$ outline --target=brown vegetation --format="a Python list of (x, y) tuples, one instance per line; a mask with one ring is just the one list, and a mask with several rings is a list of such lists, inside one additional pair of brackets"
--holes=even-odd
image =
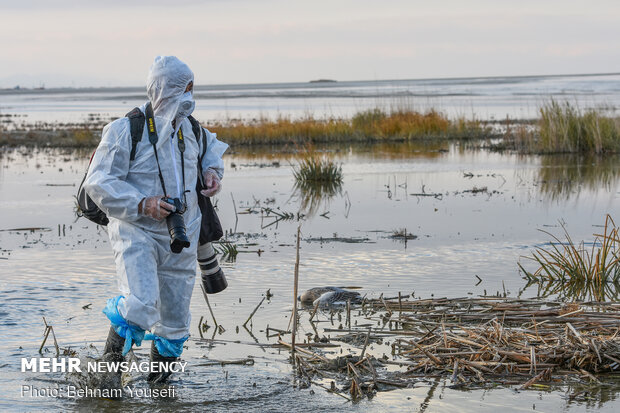
[(444, 138), (462, 138), (488, 137), (491, 131), (480, 122), (462, 118), (452, 121), (439, 112), (433, 110), (423, 113), (407, 110), (400, 110), (389, 113), (378, 109), (357, 113), (351, 120), (339, 119), (330, 119), (322, 120), (311, 117), (295, 120), (280, 118), (274, 121), (263, 119), (248, 123), (242, 122), (208, 125), (209, 129), (233, 144), (268, 144), (298, 142), (310, 143), (347, 142), (406, 141), (414, 139), (439, 137)]

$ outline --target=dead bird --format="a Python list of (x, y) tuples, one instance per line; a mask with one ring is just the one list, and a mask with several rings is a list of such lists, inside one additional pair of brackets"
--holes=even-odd
[(302, 304), (311, 305), (315, 305), (318, 300), (319, 307), (320, 306), (342, 305), (349, 301), (353, 304), (357, 304), (361, 303), (362, 299), (361, 295), (357, 292), (347, 290), (337, 287), (325, 286), (327, 287), (315, 287), (308, 290), (301, 294), (299, 298)]

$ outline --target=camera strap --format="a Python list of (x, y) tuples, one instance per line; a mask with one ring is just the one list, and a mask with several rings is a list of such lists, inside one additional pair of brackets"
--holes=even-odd
[(178, 141), (178, 146), (181, 157), (181, 165), (182, 179), (183, 193), (182, 191), (184, 205), (186, 205), (186, 198), (185, 181), (184, 162), (184, 158), (185, 144), (184, 137), (182, 131), (182, 129), (179, 125), (178, 135), (177, 133)]
[[(153, 147), (155, 155), (161, 185), (165, 196), (168, 196), (166, 189), (158, 157), (157, 145), (158, 139), (153, 111), (150, 101), (146, 106), (145, 111), (148, 134), (149, 134), (149, 140)], [(182, 180), (183, 184), (183, 195), (185, 198), (185, 184), (184, 159), (185, 143), (181, 127), (179, 127), (178, 134), (178, 146), (181, 157)]]

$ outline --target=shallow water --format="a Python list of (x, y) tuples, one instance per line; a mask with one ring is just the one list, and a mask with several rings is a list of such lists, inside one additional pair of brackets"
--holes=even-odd
[[(414, 293), (416, 297), (461, 296), (503, 292), (515, 297), (526, 285), (518, 273), (517, 260), (550, 240), (539, 228), (560, 235), (562, 221), (575, 240), (593, 240), (592, 233), (600, 233), (606, 214), (618, 211), (619, 158), (529, 157), (485, 152), (447, 143), (433, 146), (389, 145), (329, 150), (325, 153), (343, 165), (344, 183), (341, 193), (318, 203), (312, 216), (306, 209), (304, 218), (276, 222), (273, 214), (260, 213), (261, 207), (297, 215), (304, 198), (295, 192), (290, 164), (296, 162), (292, 155), (262, 152), (228, 154), (224, 190), (216, 197), (220, 218), (241, 251), (234, 262), (222, 262), (230, 287), (210, 300), (219, 323), (226, 329), (213, 344), (203, 340), (197, 326), (201, 316), (213, 325), (198, 285), (192, 301), (192, 336), (184, 355), (190, 371), (174, 376), (177, 398), (160, 400), (125, 397), (123, 401), (20, 396), (22, 384), (42, 388), (67, 384), (62, 374), (20, 373), (20, 357), (37, 357), (44, 329), (42, 317), (52, 324), (60, 346), (94, 352), (101, 350), (109, 325), (101, 311), (106, 299), (116, 294), (114, 264), (105, 231), (83, 219), (74, 221), (73, 198), (86, 166), (89, 153), (57, 150), (9, 150), (0, 156), (0, 265), (0, 360), (0, 409), (5, 410), (117, 409), (126, 405), (133, 411), (156, 411), (208, 409), (215, 411), (244, 410), (268, 411), (303, 410), (397, 411), (412, 409), (431, 411), (493, 411), (506, 406), (513, 410), (562, 411), (618, 411), (618, 382), (570, 400), (571, 389), (563, 388), (548, 392), (502, 389), (466, 391), (451, 390), (444, 382), (422, 382), (414, 388), (380, 393), (373, 399), (352, 405), (318, 387), (294, 389), (286, 351), (251, 344), (275, 342), (266, 336), (266, 326), (286, 329), (291, 308), (296, 229), (302, 224), (300, 290), (321, 285), (359, 286), (368, 297)], [(254, 366), (199, 366), (208, 360), (229, 360), (255, 356)], [(269, 288), (273, 294), (254, 315), (248, 332), (241, 326)], [(404, 228), (418, 237), (406, 243), (389, 238), (393, 231)], [(535, 289), (522, 292), (523, 297), (535, 296)], [(211, 338), (215, 332), (212, 326), (203, 336)], [(146, 358), (148, 345), (136, 354)], [(377, 345), (377, 356), (388, 350)], [(25, 227), (42, 229), (6, 231)], [(485, 187), (485, 192), (465, 192)], [(436, 197), (412, 195), (437, 193)], [(140, 378), (134, 385), (146, 387)]]

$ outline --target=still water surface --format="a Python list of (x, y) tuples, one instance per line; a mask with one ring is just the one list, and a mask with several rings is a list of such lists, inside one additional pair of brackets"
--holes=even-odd
[[(310, 212), (308, 200), (295, 190), (290, 165), (296, 162), (293, 155), (263, 151), (227, 154), (224, 189), (216, 198), (221, 221), (240, 251), (235, 262), (222, 262), (230, 288), (210, 299), (219, 323), (227, 329), (212, 343), (202, 340), (197, 323), (202, 315), (212, 323), (200, 289), (196, 286), (192, 303), (192, 336), (183, 356), (190, 370), (173, 378), (178, 397), (164, 400), (129, 398), (119, 401), (21, 397), (21, 386), (49, 387), (67, 384), (63, 374), (20, 373), (20, 357), (37, 357), (44, 329), (42, 317), (52, 324), (60, 346), (95, 354), (102, 348), (109, 324), (101, 311), (106, 299), (116, 294), (114, 264), (105, 231), (83, 219), (75, 220), (72, 201), (87, 164), (88, 152), (18, 149), (4, 151), (0, 159), (0, 332), (0, 409), (13, 411), (84, 409), (147, 411), (191, 410), (306, 411), (496, 411), (501, 408), (517, 411), (618, 411), (618, 386), (601, 388), (587, 397), (569, 401), (567, 388), (548, 392), (505, 389), (459, 391), (448, 388), (445, 382), (423, 382), (414, 388), (385, 392), (354, 405), (317, 387), (302, 390), (294, 389), (286, 351), (247, 344), (252, 342), (273, 343), (275, 339), (266, 337), (266, 325), (286, 330), (291, 309), (296, 229), (302, 227), (300, 290), (321, 285), (359, 286), (368, 297), (415, 293), (416, 297), (457, 297), (507, 291), (509, 295), (535, 296), (536, 290), (525, 290), (516, 265), (520, 257), (550, 240), (539, 228), (560, 235), (562, 222), (575, 240), (592, 240), (609, 212), (614, 217), (619, 205), (619, 158), (527, 157), (469, 149), (456, 144), (442, 143), (430, 146), (392, 145), (325, 150), (326, 155), (343, 165), (344, 179), (342, 190), (329, 199), (319, 199)], [(228, 360), (255, 356), (254, 366), (199, 366), (209, 359)], [(254, 315), (249, 332), (240, 327), (268, 289), (273, 294)], [(389, 236), (402, 228), (418, 237), (405, 243)], [(293, 219), (276, 221), (264, 208), (295, 215)], [(25, 227), (41, 228), (34, 231), (5, 231)], [(213, 326), (203, 335), (210, 338), (214, 333)], [(136, 355), (147, 358), (145, 346)]]

